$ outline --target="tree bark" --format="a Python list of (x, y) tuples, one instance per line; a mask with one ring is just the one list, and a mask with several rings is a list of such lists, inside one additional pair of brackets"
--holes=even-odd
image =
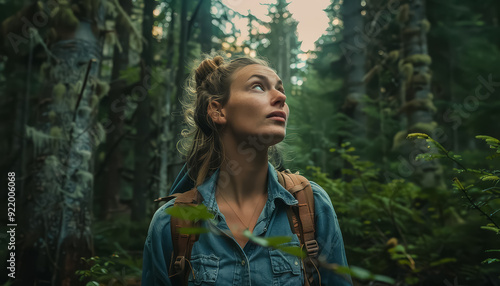
[[(143, 100), (139, 100), (137, 108), (136, 135), (136, 141), (134, 149), (134, 157), (135, 155), (134, 165), (135, 171), (133, 189), (133, 197), (131, 219), (134, 221), (142, 221), (146, 216), (146, 201), (149, 196), (148, 184), (150, 179), (148, 166), (150, 159), (150, 145), (149, 141), (150, 131), (150, 105), (149, 86), (143, 86), (142, 92), (146, 92), (139, 97)], [(153, 39), (152, 32), (154, 20), (153, 17), (153, 11), (156, 5), (154, 0), (144, 0), (142, 32), (146, 41), (141, 54), (142, 61), (141, 74), (141, 83), (148, 77), (152, 67), (153, 61)]]
[[(428, 53), (427, 44), (427, 34), (429, 26), (426, 16), (425, 7), (425, 0), (413, 0), (403, 2), (400, 8), (399, 19), (401, 27), (403, 65), (401, 67), (404, 83), (401, 85), (405, 87), (401, 110), (408, 123), (407, 133), (419, 132), (426, 133), (432, 136), (437, 126), (433, 119), (433, 115), (435, 108), (432, 101), (431, 84), (431, 68), (430, 70), (431, 59)], [(435, 160), (422, 162), (415, 166), (415, 179), (423, 188), (429, 188), (444, 187), (444, 183), (442, 177), (442, 166)], [(427, 148), (427, 144), (423, 143), (417, 147), (421, 153), (429, 152)], [(410, 154), (409, 146), (405, 145), (406, 150), (402, 149), (404, 154)]]
[[(120, 23), (124, 21), (120, 15), (115, 23), (115, 31), (122, 50), (120, 51), (119, 47), (115, 46), (113, 54), (113, 62), (111, 79), (112, 83), (109, 95), (110, 108), (109, 113), (111, 123), (114, 127), (112, 131), (107, 133), (106, 145), (106, 149), (109, 159), (106, 163), (104, 174), (105, 178), (101, 202), (101, 218), (108, 219), (111, 217), (112, 213), (122, 208), (122, 206), (119, 201), (122, 180), (120, 172), (123, 160), (119, 144), (116, 143), (123, 137), (124, 113), (123, 109), (118, 109), (114, 108), (116, 102), (120, 102), (124, 93), (124, 89), (127, 84), (125, 80), (120, 80), (120, 71), (127, 69), (129, 62), (129, 48), (130, 34)], [(119, 3), (125, 12), (130, 15), (132, 11), (132, 0), (120, 0)]]
[[(177, 2), (175, 0), (171, 2), (171, 20), (169, 24), (169, 31), (167, 37), (167, 45), (166, 74), (167, 78), (166, 82), (167, 84), (164, 102), (164, 113), (162, 113), (163, 130), (160, 136), (161, 147), (161, 157), (159, 178), (160, 178), (158, 197), (165, 197), (168, 193), (168, 188), (167, 190), (169, 175), (169, 165), (171, 160), (169, 154), (170, 146), (172, 146), (175, 151), (175, 137), (171, 133), (172, 128), (171, 127), (172, 120), (171, 111), (171, 97), (174, 91), (175, 73), (175, 66), (173, 61), (175, 52), (175, 30), (176, 16), (175, 9)], [(174, 141), (172, 145), (172, 141)]]
[[(100, 46), (96, 37), (99, 25), (95, 22), (104, 19), (99, 1), (87, 11), (94, 17), (75, 13), (69, 5), (60, 5), (59, 9), (65, 9), (65, 14), (79, 20), (73, 30), (66, 26), (66, 35), (59, 34), (59, 38), (50, 47), (45, 81), (47, 85), (40, 94), (37, 123), (32, 127), (27, 127), (27, 137), (33, 142), (34, 154), (32, 170), (31, 187), (26, 189), (21, 199), (22, 207), (26, 215), (22, 218), (19, 236), (19, 261), (16, 285), (78, 285), (80, 282), (74, 272), (79, 269), (84, 269), (80, 258), (92, 256), (93, 250), (93, 243), (90, 229), (93, 182), (93, 155), (95, 148), (104, 137), (104, 130), (94, 119), (99, 98), (96, 94), (98, 62), (100, 58)], [(64, 24), (69, 18), (62, 18), (60, 24)]]

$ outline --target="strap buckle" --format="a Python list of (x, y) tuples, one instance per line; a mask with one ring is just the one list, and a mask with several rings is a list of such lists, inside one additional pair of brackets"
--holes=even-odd
[(177, 273), (182, 273), (184, 271), (185, 265), (185, 257), (183, 256), (177, 256), (174, 263), (174, 269), (176, 272)]
[(308, 256), (310, 257), (314, 257), (318, 255), (319, 248), (318, 244), (316, 240), (310, 240), (305, 242), (305, 246), (307, 253)]

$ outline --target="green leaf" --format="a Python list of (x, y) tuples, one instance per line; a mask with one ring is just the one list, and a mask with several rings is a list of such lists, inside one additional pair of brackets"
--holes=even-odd
[(304, 258), (307, 256), (305, 252), (298, 246), (277, 246), (276, 249), (300, 258)]
[(193, 221), (213, 219), (214, 215), (207, 210), (206, 205), (200, 204), (195, 206), (173, 206), (165, 210), (166, 213), (170, 215), (181, 219)]
[(490, 175), (484, 175), (486, 176), (482, 176), (479, 178), (483, 181), (493, 181), (500, 180), (500, 178), (498, 176)]
[(456, 258), (445, 258), (441, 259), (437, 261), (431, 262), (430, 265), (432, 267), (448, 263), (455, 262), (456, 262)]
[(411, 133), (407, 135), (407, 139), (415, 139), (413, 138), (420, 139), (426, 139), (430, 138), (427, 134), (423, 133)]
[(500, 259), (496, 258), (489, 258), (481, 262), (483, 264), (488, 264), (500, 262)]
[(500, 249), (489, 249), (491, 250), (487, 250), (484, 252), (500, 252)]
[(499, 234), (500, 233), (500, 229), (494, 226), (481, 226), (481, 229), (490, 230), (496, 232), (496, 234)]
[(86, 286), (99, 286), (99, 283), (96, 281), (91, 281), (87, 283)]
[(269, 246), (274, 247), (278, 246), (281, 244), (283, 244), (291, 241), (292, 239), (292, 237), (286, 236), (274, 236), (276, 237), (272, 237), (264, 238), (267, 242)]

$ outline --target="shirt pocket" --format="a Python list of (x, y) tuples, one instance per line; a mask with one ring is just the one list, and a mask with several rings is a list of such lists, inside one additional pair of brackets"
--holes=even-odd
[(219, 258), (214, 255), (205, 255), (199, 254), (191, 257), (190, 262), (193, 270), (190, 274), (188, 280), (190, 285), (214, 285), (217, 279), (219, 268)]
[[(300, 258), (284, 252), (280, 250), (270, 249), (269, 252), (270, 254), (271, 266), (273, 274), (273, 286), (299, 285), (303, 285), (302, 270), (302, 263)], [(298, 242), (291, 242), (281, 245), (284, 246), (294, 246), (299, 247)]]

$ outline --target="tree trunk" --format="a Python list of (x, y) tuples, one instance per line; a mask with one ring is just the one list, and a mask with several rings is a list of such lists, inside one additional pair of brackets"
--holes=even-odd
[[(171, 133), (171, 122), (172, 124), (171, 115), (171, 97), (175, 88), (174, 84), (175, 80), (175, 67), (173, 61), (175, 50), (175, 9), (177, 2), (175, 0), (171, 2), (171, 20), (169, 26), (169, 32), (167, 36), (167, 45), (166, 74), (167, 78), (166, 82), (167, 84), (164, 102), (164, 113), (162, 113), (163, 130), (160, 136), (161, 147), (161, 159), (159, 176), (160, 180), (158, 197), (165, 197), (168, 193), (168, 188), (169, 170), (168, 168), (170, 161), (169, 152), (171, 145), (175, 151), (175, 137)], [(172, 145), (172, 141), (174, 141)]]
[[(433, 104), (432, 100), (431, 85), (431, 71), (430, 67), (431, 61), (427, 48), (427, 33), (429, 28), (429, 24), (426, 18), (425, 5), (425, 0), (413, 0), (411, 1), (405, 1), (400, 8), (400, 12), (398, 18), (401, 24), (402, 48), (403, 61), (401, 69), (404, 80), (405, 93), (403, 99), (403, 103), (401, 110), (406, 117), (408, 124), (408, 133), (419, 132), (426, 133), (432, 136), (438, 124), (433, 121), (433, 114), (436, 109)], [(442, 177), (442, 169), (439, 163), (435, 161), (418, 162), (415, 166), (415, 179), (422, 187), (427, 188), (443, 187), (444, 183)], [(422, 142), (422, 144), (417, 147), (421, 153), (428, 152), (426, 143)], [(409, 149), (403, 151), (404, 154), (410, 154)]]
[[(366, 116), (363, 110), (364, 106), (363, 97), (366, 93), (363, 78), (365, 74), (365, 52), (364, 47), (358, 47), (359, 49), (346, 56), (345, 67), (345, 89), (347, 94), (343, 108), (345, 113), (353, 119), (357, 126), (352, 133), (355, 138), (366, 138), (367, 134), (367, 127)], [(342, 6), (342, 16), (344, 25), (343, 34), (343, 40), (347, 47), (355, 47), (361, 36), (360, 34), (363, 30), (364, 22), (361, 12), (362, 8), (360, 0), (352, 0), (350, 1), (345, 1)]]
[(212, 48), (212, 35), (213, 37), (212, 26), (213, 26), (212, 22), (211, 5), (212, 5), (211, 0), (199, 0), (202, 1), (199, 14), (200, 35), (201, 53), (210, 53)]
[[(122, 153), (118, 144), (123, 136), (124, 114), (123, 108), (116, 109), (115, 103), (119, 103), (124, 93), (124, 89), (127, 84), (125, 80), (120, 80), (120, 71), (127, 69), (129, 62), (129, 49), (130, 33), (125, 29), (123, 29), (122, 21), (126, 21), (120, 16), (118, 16), (115, 26), (116, 33), (122, 50), (120, 51), (119, 47), (115, 46), (113, 54), (113, 62), (111, 79), (112, 83), (109, 95), (110, 108), (109, 113), (111, 123), (114, 128), (107, 133), (106, 146), (106, 153), (109, 158), (106, 163), (104, 174), (104, 180), (101, 203), (101, 218), (110, 219), (111, 215), (122, 207), (119, 201), (121, 186), (122, 181), (120, 171), (123, 162)], [(132, 11), (132, 0), (120, 0), (119, 3), (125, 12), (130, 15)]]
[[(85, 19), (95, 19), (100, 22), (103, 18), (99, 3), (94, 2), (93, 6), (77, 15), (69, 5), (59, 5), (59, 11), (68, 17), (58, 17), (56, 13), (53, 22), (61, 21), (57, 27), (67, 30), (59, 30), (59, 38), (51, 46), (46, 74), (47, 92), (41, 92), (38, 107), (38, 119), (34, 127), (27, 127), (27, 136), (33, 143), (34, 152), (32, 186), (26, 189), (21, 199), (26, 215), (21, 224), (23, 228), (19, 233), (19, 263), (16, 284), (21, 285), (76, 285), (80, 283), (74, 271), (85, 268), (80, 258), (92, 256), (93, 250), (92, 236), (90, 231), (93, 182), (93, 155), (95, 148), (104, 137), (104, 131), (101, 125), (95, 123), (94, 117), (99, 98), (97, 92), (99, 83), (96, 77), (100, 52), (99, 43), (93, 31), (98, 31), (98, 24)], [(83, 15), (87, 11), (91, 16)]]
[[(139, 100), (137, 108), (136, 135), (136, 141), (134, 149), (134, 164), (135, 172), (134, 176), (133, 193), (132, 212), (131, 217), (133, 221), (142, 221), (146, 216), (146, 201), (150, 194), (148, 185), (150, 177), (148, 167), (150, 159), (150, 145), (149, 141), (150, 131), (150, 98), (148, 92), (150, 87), (144, 87), (140, 96), (141, 100)], [(153, 11), (156, 5), (154, 0), (145, 0), (144, 3), (142, 33), (146, 41), (141, 54), (142, 61), (141, 76), (143, 82), (152, 68), (153, 60), (153, 51), (152, 47), (153, 41), (152, 32), (154, 20), (153, 19)]]

